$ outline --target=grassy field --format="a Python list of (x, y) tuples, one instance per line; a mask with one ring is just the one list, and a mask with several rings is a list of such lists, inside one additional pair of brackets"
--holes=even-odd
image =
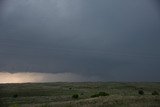
[[(160, 107), (160, 94), (160, 83), (128, 83), (100, 82), (89, 82), (85, 83), (35, 83), (13, 84), (0, 84), (0, 107)], [(78, 99), (77, 97), (73, 97), (73, 95), (78, 95)]]

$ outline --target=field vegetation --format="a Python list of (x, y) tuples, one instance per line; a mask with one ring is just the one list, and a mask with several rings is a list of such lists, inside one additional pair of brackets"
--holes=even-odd
[(0, 107), (160, 107), (160, 83), (127, 83), (105, 82), (95, 82), (73, 83), (64, 83), (58, 82), (60, 83), (34, 83), (12, 84), (0, 84)]

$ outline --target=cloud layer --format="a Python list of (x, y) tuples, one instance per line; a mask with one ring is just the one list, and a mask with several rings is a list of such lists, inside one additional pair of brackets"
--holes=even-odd
[(42, 82), (79, 82), (94, 81), (101, 80), (97, 77), (86, 77), (79, 75), (71, 73), (54, 73), (56, 74), (52, 73), (35, 73), (37, 72), (30, 73), (32, 72), (13, 73), (13, 74), (5, 72), (0, 72), (0, 83), (24, 83), (33, 82), (35, 83), (39, 82), (37, 83)]
[(144, 0), (139, 1), (125, 0), (120, 1), (112, 0), (44, 0), (4, 0), (0, 2), (0, 70), (5, 71), (13, 73), (18, 72), (32, 72), (55, 73), (64, 73), (68, 72), (85, 76), (97, 76), (102, 78), (102, 80), (133, 81), (159, 81), (160, 59), (160, 48), (159, 50), (160, 42), (160, 22), (159, 5), (156, 4), (156, 1)]

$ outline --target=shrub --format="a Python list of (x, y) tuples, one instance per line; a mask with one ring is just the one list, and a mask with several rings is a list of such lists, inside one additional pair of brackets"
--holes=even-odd
[(78, 99), (79, 95), (78, 94), (74, 94), (72, 97), (72, 98), (77, 99)]
[(84, 93), (81, 93), (81, 95), (84, 95)]
[(17, 98), (18, 96), (19, 95), (15, 94), (14, 93), (13, 98)]
[(102, 96), (109, 96), (109, 94), (105, 92), (100, 92), (97, 94), (95, 94), (91, 96), (92, 98)]
[(140, 95), (144, 95), (144, 91), (143, 90), (139, 90), (138, 92)]
[(152, 95), (158, 95), (160, 94), (156, 91), (152, 92)]
[(99, 92), (99, 96), (108, 96), (110, 94), (103, 92)]
[(98, 97), (100, 96), (97, 94), (93, 94), (95, 95), (91, 95), (91, 98)]

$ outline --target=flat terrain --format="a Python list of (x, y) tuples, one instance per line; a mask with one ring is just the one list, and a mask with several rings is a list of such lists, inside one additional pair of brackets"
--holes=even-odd
[(13, 84), (0, 84), (0, 107), (160, 107), (160, 94), (160, 83), (127, 83), (105, 82), (97, 82), (75, 83), (63, 83), (59, 82), (61, 83), (35, 83)]

